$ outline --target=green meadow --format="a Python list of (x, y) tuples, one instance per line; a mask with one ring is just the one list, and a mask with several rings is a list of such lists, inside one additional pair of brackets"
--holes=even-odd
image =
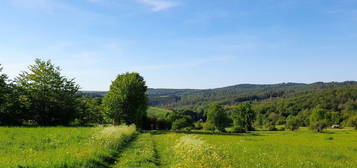
[[(212, 154), (213, 151), (223, 159), (216, 160), (208, 157), (207, 160), (211, 162), (216, 161), (218, 166), (211, 167), (270, 167), (268, 168), (277, 167), (309, 167), (314, 168), (318, 167), (351, 168), (356, 167), (357, 163), (357, 131), (351, 130), (329, 130), (325, 133), (316, 133), (306, 130), (293, 132), (289, 131), (279, 131), (275, 132), (259, 131), (251, 133), (228, 135), (230, 134), (213, 134), (202, 132), (189, 134), (193, 139), (197, 139), (212, 146), (212, 151), (204, 151), (208, 154)], [(161, 167), (177, 167), (176, 164), (181, 164), (182, 158), (177, 157), (176, 145), (180, 145), (180, 139), (188, 134), (182, 133), (171, 133), (153, 134), (153, 138), (157, 148), (160, 158)], [(194, 152), (189, 151), (196, 148), (189, 148), (183, 153), (192, 158), (196, 157), (198, 149)], [(186, 167), (200, 167), (200, 163), (193, 161), (188, 161)]]
[(66, 168), (89, 167), (104, 167), (111, 164), (110, 161), (113, 156), (117, 155), (123, 145), (124, 146), (135, 134), (136, 130), (135, 126), (121, 126), (117, 127), (99, 127), (95, 128), (85, 127), (58, 127), (22, 128), (0, 127), (0, 168), (18, 168), (22, 167), (35, 168)]
[(170, 110), (162, 108), (154, 107), (153, 108), (152, 106), (148, 108), (147, 111), (147, 115), (151, 117), (163, 117), (167, 114), (173, 112)]
[(186, 132), (160, 131), (150, 131), (137, 133), (134, 126), (121, 126), (119, 127), (39, 127), (35, 128), (15, 127), (0, 127), (0, 168), (9, 168), (25, 167), (54, 168), (88, 167), (119, 168), (141, 167), (146, 168), (180, 168), (210, 167), (214, 168), (225, 167), (239, 168), (250, 167), (261, 167), (270, 168), (287, 167), (322, 168), (326, 167), (337, 168), (354, 168), (357, 164), (357, 131), (351, 129), (327, 130), (323, 133), (316, 133), (303, 128), (297, 131), (257, 131), (238, 134), (216, 133), (200, 131)]

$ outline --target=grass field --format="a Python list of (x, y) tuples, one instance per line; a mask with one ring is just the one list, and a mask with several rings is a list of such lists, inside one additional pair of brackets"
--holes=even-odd
[[(352, 168), (357, 166), (357, 131), (347, 130), (339, 130), (337, 131), (329, 131), (326, 133), (314, 133), (309, 131), (287, 132), (289, 131), (275, 132), (258, 132), (246, 134), (234, 135), (220, 135), (198, 134), (194, 136), (206, 143), (212, 145), (217, 154), (224, 158), (224, 162), (227, 163), (225, 167), (303, 167), (309, 167), (313, 168), (320, 167)], [(153, 135), (160, 158), (161, 167), (174, 167), (179, 163), (181, 158), (176, 156), (175, 147), (180, 141), (181, 137), (187, 135), (179, 133), (167, 133), (163, 134), (157, 134)], [(197, 152), (191, 153), (187, 148), (186, 154), (193, 158), (196, 157)], [(186, 167), (201, 167), (195, 164)], [(209, 154), (211, 151), (207, 151)]]
[(172, 111), (167, 109), (156, 107), (149, 107), (147, 111), (148, 116), (159, 117), (164, 117), (166, 114), (171, 112)]
[(77, 128), (59, 127), (33, 128), (14, 128), (0, 127), (0, 167), (3, 168), (21, 167), (52, 168), (60, 168), (64, 167), (68, 168), (87, 167), (96, 167), (99, 165), (105, 165), (108, 161), (115, 153), (135, 132), (135, 126), (121, 126), (119, 127), (91, 128), (87, 127)]
[(95, 128), (85, 127), (73, 128), (63, 127), (41, 128), (14, 128), (0, 127), (0, 168), (17, 167), (62, 168), (93, 167), (118, 168), (143, 167), (148, 168), (196, 168), (200, 167), (217, 168), (225, 167), (238, 168), (258, 167), (270, 168), (287, 167), (296, 168), (300, 167), (309, 168), (354, 168), (357, 164), (357, 131), (351, 129), (335, 130), (328, 130), (324, 133), (317, 133), (304, 129), (295, 132), (287, 131), (281, 131), (273, 132), (263, 131), (241, 134), (214, 134), (207, 132), (197, 132), (185, 133), (158, 131), (152, 131), (136, 135), (135, 127), (116, 127)]

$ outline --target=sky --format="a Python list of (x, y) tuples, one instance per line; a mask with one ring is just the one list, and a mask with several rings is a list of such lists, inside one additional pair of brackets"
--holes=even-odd
[(335, 81), (357, 80), (357, 0), (188, 0), (0, 0), (0, 63), (4, 68), (3, 72), (14, 78), (21, 72), (27, 70), (27, 66), (34, 63), (35, 58), (50, 60), (56, 65), (60, 66), (64, 75), (75, 80), (83, 90), (108, 90), (111, 82), (119, 74), (126, 72), (139, 72), (145, 79), (149, 88), (215, 88), (244, 83), (264, 84), (290, 82), (309, 83), (320, 81), (328, 82)]

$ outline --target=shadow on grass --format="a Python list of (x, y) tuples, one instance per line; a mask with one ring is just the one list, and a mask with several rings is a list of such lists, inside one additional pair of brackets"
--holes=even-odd
[(230, 133), (218, 132), (214, 132), (196, 131), (178, 131), (160, 130), (151, 130), (149, 131), (143, 131), (145, 132), (152, 133), (150, 134), (156, 135), (170, 133), (188, 134), (192, 134), (207, 135), (215, 135), (232, 136), (264, 136), (261, 134), (253, 132), (243, 133)]

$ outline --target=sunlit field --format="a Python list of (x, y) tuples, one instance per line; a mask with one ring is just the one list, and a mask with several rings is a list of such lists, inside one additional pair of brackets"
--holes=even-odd
[(153, 107), (149, 107), (147, 110), (147, 112), (148, 116), (152, 116), (159, 117), (164, 116), (168, 113), (172, 112), (173, 111), (169, 110), (163, 108)]
[(99, 165), (107, 164), (105, 160), (113, 156), (120, 149), (121, 145), (125, 144), (135, 132), (135, 126), (122, 126), (118, 127), (95, 128), (85, 127), (74, 128), (62, 127), (32, 128), (14, 128), (0, 127), (0, 168), (25, 167), (48, 168), (63, 167), (69, 168), (86, 167), (95, 167)]
[(357, 131), (351, 129), (333, 130), (327, 130), (323, 133), (316, 133), (304, 128), (298, 131), (259, 131), (241, 134), (229, 134), (205, 132), (183, 132), (149, 131), (136, 135), (135, 127), (123, 126), (119, 127), (80, 127), (14, 128), (0, 127), (0, 168), (23, 167), (56, 168), (95, 167), (108, 167), (119, 168), (141, 167), (154, 168), (158, 167), (167, 168), (187, 168), (206, 167), (213, 168), (230, 167), (234, 168), (247, 167), (263, 167), (268, 168), (289, 167), (311, 167), (353, 168), (357, 163)]
[[(223, 135), (197, 134), (193, 133), (187, 138), (201, 139), (201, 143), (205, 143), (215, 150), (213, 155), (217, 154), (224, 159), (216, 160), (213, 158), (206, 158), (213, 162), (223, 161), (211, 167), (303, 167), (349, 167), (351, 168), (357, 166), (357, 131), (349, 130), (344, 130), (332, 131), (330, 130), (325, 133), (316, 133), (308, 131), (303, 131), (291, 132), (287, 131), (277, 132), (257, 132), (244, 134), (230, 135)], [(161, 167), (177, 167), (177, 164), (182, 164), (182, 157), (177, 157), (177, 145), (182, 145), (182, 137), (188, 135), (181, 133), (165, 133), (163, 134), (157, 134), (153, 135), (161, 161)], [(194, 158), (203, 156), (197, 156), (197, 154), (201, 155), (194, 146), (191, 148), (195, 152), (191, 152), (189, 148), (185, 148), (184, 156)], [(196, 160), (185, 161), (186, 164), (193, 164), (184, 167), (201, 167)], [(205, 150), (206, 154), (212, 154), (213, 151)]]

